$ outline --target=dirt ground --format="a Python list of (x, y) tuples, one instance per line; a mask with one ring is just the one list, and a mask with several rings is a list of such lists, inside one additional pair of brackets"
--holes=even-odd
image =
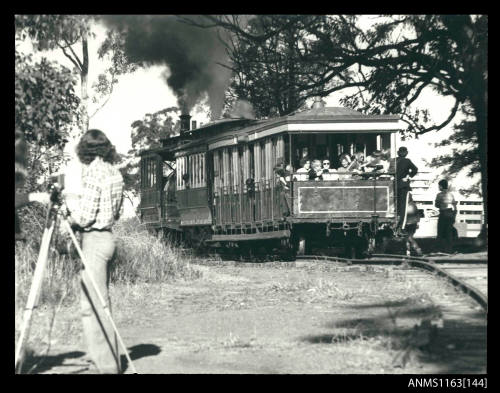
[[(194, 281), (153, 284), (140, 287), (113, 287), (111, 291), (116, 323), (138, 372), (142, 374), (201, 373), (234, 374), (319, 374), (486, 373), (486, 321), (484, 313), (471, 302), (466, 320), (460, 315), (445, 315), (439, 305), (440, 300), (458, 296), (453, 289), (438, 278), (424, 286), (416, 280), (406, 278), (404, 272), (395, 267), (346, 266), (323, 262), (307, 262), (264, 264), (233, 264), (225, 262), (212, 266), (195, 266), (203, 272), (203, 277)], [(48, 356), (32, 359), (32, 373), (94, 373), (95, 369), (85, 361), (84, 346), (74, 338), (80, 336), (78, 314), (65, 312), (58, 320), (53, 330), (72, 325), (72, 339), (54, 336)], [(415, 336), (423, 320), (439, 322), (424, 340), (415, 344)], [(458, 325), (467, 333), (467, 339), (447, 332), (446, 327)], [(472, 345), (478, 348), (474, 361), (463, 351)], [(404, 355), (405, 362), (396, 361)], [(129, 366), (124, 373), (132, 373)]]

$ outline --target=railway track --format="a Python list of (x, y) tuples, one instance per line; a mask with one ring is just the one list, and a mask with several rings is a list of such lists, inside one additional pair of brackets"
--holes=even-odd
[(345, 263), (349, 265), (354, 264), (377, 265), (394, 264), (399, 265), (403, 264), (411, 268), (426, 271), (443, 278), (456, 288), (473, 299), (487, 312), (488, 307), (487, 288), (487, 259), (482, 259), (452, 258), (440, 256), (417, 257), (392, 254), (373, 254), (371, 258), (363, 259), (352, 259), (329, 256), (323, 256), (309, 255), (297, 256), (297, 260), (319, 260)]
[[(436, 276), (441, 278), (466, 296), (457, 296), (456, 291), (447, 291), (444, 296), (434, 299), (436, 305), (440, 311), (440, 316), (437, 320), (433, 320), (426, 329), (424, 321), (420, 326), (414, 326), (415, 331), (439, 331), (439, 349), (435, 349), (446, 358), (447, 367), (454, 372), (465, 373), (477, 373), (477, 369), (485, 374), (487, 369), (487, 314), (488, 310), (487, 285), (487, 259), (462, 259), (446, 257), (408, 257), (400, 255), (382, 254), (374, 254), (370, 259), (349, 259), (333, 257), (315, 256), (298, 256), (297, 260), (317, 260), (341, 262), (349, 265), (356, 264), (370, 265), (376, 267), (391, 265), (398, 265), (395, 269), (409, 279), (420, 284), (425, 289), (435, 287), (436, 283)], [(404, 351), (393, 362), (399, 367), (405, 367)]]

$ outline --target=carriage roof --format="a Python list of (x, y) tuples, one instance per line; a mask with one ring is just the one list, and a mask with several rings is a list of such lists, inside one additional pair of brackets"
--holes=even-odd
[(367, 115), (349, 108), (339, 107), (322, 107), (295, 112), (285, 116), (269, 119), (259, 120), (240, 118), (230, 118), (213, 121), (193, 130), (182, 133), (180, 135), (163, 140), (163, 148), (146, 151), (142, 153), (161, 153), (168, 149), (171, 153), (190, 149), (200, 145), (206, 145), (209, 151), (220, 147), (234, 145), (242, 141), (249, 142), (268, 136), (284, 132), (293, 133), (311, 133), (336, 132), (341, 133), (378, 132), (396, 132), (405, 127), (398, 115)]

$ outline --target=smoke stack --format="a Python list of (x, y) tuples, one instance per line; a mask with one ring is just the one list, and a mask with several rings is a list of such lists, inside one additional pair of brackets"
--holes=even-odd
[(318, 96), (314, 98), (314, 102), (312, 106), (313, 109), (318, 109), (323, 108), (325, 107), (325, 103), (322, 99), (322, 98)]
[(180, 132), (182, 133), (190, 131), (190, 122), (191, 116), (188, 114), (182, 114), (181, 116), (180, 114), (181, 128)]

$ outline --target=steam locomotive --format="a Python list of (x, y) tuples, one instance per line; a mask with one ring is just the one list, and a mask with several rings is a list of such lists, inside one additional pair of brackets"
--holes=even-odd
[(280, 165), (299, 168), (299, 161), (304, 157), (328, 158), (336, 166), (341, 155), (362, 151), (366, 157), (376, 150), (386, 150), (392, 158), (396, 157), (396, 133), (403, 128), (403, 123), (397, 115), (366, 115), (351, 109), (339, 107), (325, 107), (321, 100), (316, 100), (311, 109), (276, 118), (261, 120), (238, 118), (221, 119), (196, 128), (190, 128), (190, 115), (182, 114), (180, 135), (162, 140), (162, 147), (141, 152), (141, 192), (140, 213), (142, 222), (150, 228), (181, 239), (194, 248), (211, 247), (221, 250), (230, 250), (246, 257), (273, 250), (285, 258), (293, 259), (295, 255), (307, 253), (314, 248), (341, 250), (350, 257), (359, 257), (374, 250), (384, 239), (391, 235), (397, 221), (395, 176), (360, 178), (356, 176), (344, 180), (300, 181), (292, 175), (285, 195), (273, 168)]

